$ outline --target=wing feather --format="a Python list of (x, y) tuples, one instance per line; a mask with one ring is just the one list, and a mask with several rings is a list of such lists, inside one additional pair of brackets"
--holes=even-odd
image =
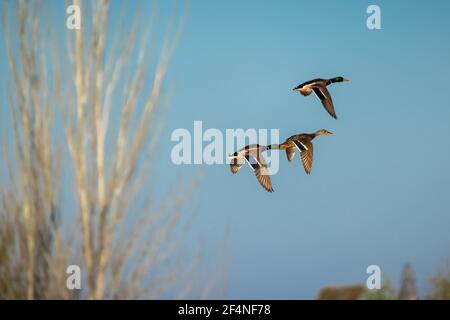
[(337, 119), (336, 113), (334, 107), (332, 99), (330, 94), (326, 87), (327, 86), (317, 86), (313, 88), (313, 90), (316, 95), (321, 101), (321, 102), (326, 110), (333, 118)]
[(264, 158), (259, 150), (251, 150), (250, 153), (248, 161), (250, 164), (250, 159), (252, 158), (257, 161), (256, 162), (255, 164), (251, 164), (251, 166), (259, 183), (265, 190), (269, 192), (273, 192), (272, 184), (266, 162)]
[(259, 166), (255, 171), (255, 175), (257, 179), (260, 184), (265, 190), (269, 192), (273, 192), (274, 191), (272, 187), (270, 176), (266, 166)]
[(235, 174), (239, 171), (244, 163), (244, 160), (243, 160), (239, 158), (235, 158), (231, 160), (230, 164), (230, 168), (232, 173)]
[(313, 160), (313, 144), (309, 141), (302, 141), (296, 140), (294, 142), (299, 150), (300, 150), (300, 154), (301, 160), (303, 164), (304, 169), (307, 174), (310, 174), (312, 170)]
[(286, 149), (286, 154), (288, 161), (292, 161), (292, 159), (293, 159), (295, 155), (296, 149), (295, 147), (290, 147)]

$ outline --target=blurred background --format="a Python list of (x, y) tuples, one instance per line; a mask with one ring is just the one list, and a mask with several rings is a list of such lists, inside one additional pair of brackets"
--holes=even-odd
[[(81, 8), (81, 30), (66, 29), (67, 9), (71, 2), (3, 1), (0, 52), (0, 194), (0, 297), (5, 299), (24, 298), (70, 298), (112, 299), (116, 298), (345, 299), (449, 298), (450, 273), (450, 200), (448, 196), (450, 151), (449, 61), (450, 3), (443, 1), (345, 1), (328, 1), (319, 4), (303, 1), (195, 1), (99, 1), (73, 2)], [(174, 165), (170, 157), (172, 148), (171, 133), (179, 127), (192, 131), (194, 120), (202, 120), (204, 129), (265, 128), (280, 129), (280, 138), (324, 128), (335, 134), (316, 139), (313, 175), (306, 176), (297, 157), (291, 164), (280, 154), (280, 171), (272, 177), (275, 193), (269, 194), (260, 188), (249, 169), (232, 176), (227, 165)], [(309, 79), (343, 76), (351, 82), (329, 86), (339, 120), (330, 118), (315, 97), (304, 98), (291, 88)], [(77, 263), (82, 269), (82, 290), (69, 291), (66, 287), (66, 266)], [(383, 273), (383, 290), (366, 292), (367, 266), (378, 265)], [(368, 30), (366, 8), (373, 3), (381, 8), (381, 30)]]

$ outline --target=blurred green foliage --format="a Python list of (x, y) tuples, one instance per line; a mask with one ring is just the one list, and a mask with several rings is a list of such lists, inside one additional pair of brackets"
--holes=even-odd
[(363, 297), (364, 299), (371, 300), (398, 300), (398, 291), (395, 285), (388, 275), (385, 273), (383, 273), (382, 278), (382, 282), (381, 289), (376, 289), (372, 290), (366, 289), (366, 291)]
[(437, 274), (429, 279), (429, 282), (431, 286), (431, 289), (427, 296), (427, 299), (440, 300), (450, 300), (450, 262), (447, 262)]

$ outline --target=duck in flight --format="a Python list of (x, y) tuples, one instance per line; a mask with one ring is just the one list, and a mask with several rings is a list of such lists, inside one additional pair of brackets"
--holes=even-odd
[(308, 97), (313, 91), (321, 101), (324, 107), (327, 111), (333, 118), (337, 119), (332, 99), (327, 87), (329, 84), (339, 82), (346, 82), (350, 81), (340, 76), (335, 78), (327, 79), (314, 79), (303, 83), (292, 89), (297, 91), (303, 95)]
[(332, 133), (324, 129), (320, 129), (313, 133), (307, 133), (297, 134), (290, 137), (284, 142), (278, 145), (279, 146), (273, 145), (269, 146), (268, 149), (277, 149), (286, 150), (287, 160), (291, 162), (294, 157), (297, 150), (299, 151), (301, 160), (303, 164), (304, 169), (307, 174), (311, 173), (313, 161), (313, 147), (312, 140), (318, 136), (323, 135), (331, 135)]
[(265, 160), (263, 156), (262, 157), (262, 152), (271, 149), (271, 146), (265, 146), (257, 144), (251, 144), (253, 145), (248, 145), (236, 152), (229, 156), (230, 161), (230, 168), (232, 173), (235, 174), (238, 172), (244, 163), (248, 164), (254, 173), (257, 179), (260, 184), (266, 191), (270, 192), (274, 191), (272, 187), (271, 181)]

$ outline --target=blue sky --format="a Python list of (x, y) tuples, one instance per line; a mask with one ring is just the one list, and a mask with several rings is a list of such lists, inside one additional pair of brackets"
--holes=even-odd
[[(432, 5), (425, 1), (329, 1), (322, 3), (299, 1), (193, 1), (182, 37), (171, 66), (171, 77), (176, 87), (168, 123), (167, 140), (173, 129), (181, 127), (192, 130), (193, 120), (202, 120), (205, 128), (280, 128), (280, 137), (325, 128), (336, 134), (315, 140), (314, 174), (306, 177), (297, 158), (292, 164), (281, 158), (279, 173), (271, 178), (276, 192), (270, 195), (260, 188), (249, 169), (243, 170), (234, 177), (226, 166), (173, 167), (171, 171), (181, 174), (189, 170), (201, 170), (204, 175), (197, 199), (202, 220), (196, 227), (203, 238), (214, 239), (228, 226), (231, 256), (229, 298), (314, 298), (321, 286), (365, 282), (367, 265), (377, 264), (398, 283), (404, 263), (411, 262), (416, 272), (420, 293), (424, 294), (427, 288), (426, 280), (450, 254), (450, 200), (448, 196), (450, 152), (449, 98), (450, 46), (448, 39), (450, 34), (449, 2), (435, 0)], [(330, 87), (339, 120), (329, 117), (315, 97), (305, 98), (291, 91), (296, 84), (317, 77), (333, 77), (339, 74), (352, 81)], [(366, 9), (372, 3), (381, 7), (382, 30), (369, 31), (366, 27)]]
[[(260, 299), (313, 299), (322, 286), (365, 282), (367, 265), (377, 264), (398, 283), (403, 265), (409, 261), (415, 270), (421, 295), (426, 294), (427, 280), (450, 254), (450, 199), (448, 195), (450, 179), (450, 107), (449, 103), (450, 45), (449, 1), (443, 1), (328, 1), (319, 3), (307, 1), (207, 1), (193, 0), (190, 6), (183, 33), (170, 65), (167, 88), (173, 91), (159, 156), (160, 166), (155, 182), (162, 189), (176, 182), (178, 178), (202, 174), (201, 184), (190, 205), (198, 212), (191, 237), (212, 244), (228, 239), (227, 255), (230, 259), (227, 298)], [(335, 134), (315, 140), (315, 156), (312, 176), (306, 176), (297, 157), (291, 164), (281, 157), (279, 172), (271, 178), (276, 192), (268, 195), (257, 183), (251, 172), (245, 168), (234, 176), (226, 165), (173, 165), (170, 159), (172, 130), (179, 128), (192, 129), (194, 120), (203, 120), (203, 128), (277, 128), (282, 139), (294, 134), (326, 128)], [(339, 120), (331, 119), (314, 96), (305, 98), (291, 90), (295, 85), (316, 77), (332, 77), (341, 75), (352, 81), (330, 87)], [(366, 7), (375, 3), (381, 7), (382, 30), (369, 31), (366, 26)], [(160, 13), (166, 16), (174, 6), (172, 2), (161, 2)], [(112, 10), (116, 15), (120, 7), (115, 3)], [(6, 70), (5, 62), (0, 62), (0, 71)], [(4, 73), (0, 77), (4, 85)]]

